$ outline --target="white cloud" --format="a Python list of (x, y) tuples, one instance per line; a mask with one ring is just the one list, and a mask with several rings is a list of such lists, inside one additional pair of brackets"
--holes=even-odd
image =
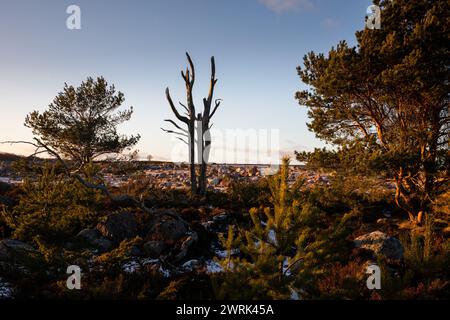
[(259, 2), (267, 7), (271, 10), (277, 13), (281, 13), (287, 11), (295, 11), (301, 8), (311, 8), (313, 5), (311, 1), (312, 0), (258, 0)]

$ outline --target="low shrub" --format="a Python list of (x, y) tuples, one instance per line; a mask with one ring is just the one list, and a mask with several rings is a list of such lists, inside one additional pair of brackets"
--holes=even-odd
[(7, 226), (13, 230), (12, 237), (25, 241), (31, 241), (37, 236), (47, 242), (62, 242), (66, 241), (82, 229), (96, 224), (98, 217), (96, 213), (100, 210), (103, 197), (97, 192), (86, 188), (77, 181), (56, 173), (54, 167), (47, 167), (35, 182), (28, 179), (21, 185), (22, 193), (19, 197), (18, 204), (11, 209), (4, 209), (1, 215), (2, 219), (6, 222)]

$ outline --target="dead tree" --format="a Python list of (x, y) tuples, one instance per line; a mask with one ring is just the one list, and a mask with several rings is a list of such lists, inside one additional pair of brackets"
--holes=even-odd
[[(170, 95), (169, 88), (166, 88), (166, 96), (172, 111), (177, 119), (186, 125), (187, 129), (181, 128), (175, 121), (168, 119), (165, 120), (173, 125), (178, 131), (169, 130), (162, 128), (165, 132), (176, 134), (180, 140), (187, 144), (189, 149), (190, 176), (191, 188), (192, 194), (206, 195), (206, 178), (207, 164), (211, 145), (211, 141), (209, 131), (211, 127), (210, 120), (217, 110), (220, 104), (221, 100), (217, 98), (214, 102), (214, 108), (211, 110), (213, 100), (214, 90), (217, 80), (215, 77), (215, 62), (214, 57), (211, 57), (211, 76), (209, 92), (207, 97), (203, 99), (203, 113), (196, 114), (192, 91), (195, 80), (195, 69), (191, 58), (187, 52), (186, 54), (189, 65), (185, 72), (181, 71), (181, 74), (186, 86), (186, 105), (180, 102), (178, 103), (185, 109), (185, 115), (181, 115), (176, 108)], [(197, 178), (195, 158), (195, 145), (197, 142), (197, 149), (198, 161), (200, 164), (200, 173)]]
[(202, 131), (203, 135), (200, 137), (202, 138), (200, 142), (202, 152), (201, 155), (201, 166), (199, 184), (200, 189), (202, 194), (206, 194), (206, 181), (207, 163), (209, 158), (209, 154), (211, 146), (211, 140), (210, 131), (212, 124), (210, 126), (210, 120), (213, 116), (217, 110), (220, 105), (221, 100), (217, 98), (214, 102), (214, 107), (212, 111), (211, 110), (215, 87), (217, 80), (215, 77), (215, 62), (214, 57), (211, 57), (211, 72), (209, 92), (207, 97), (203, 99), (204, 111), (199, 123), (201, 123)]

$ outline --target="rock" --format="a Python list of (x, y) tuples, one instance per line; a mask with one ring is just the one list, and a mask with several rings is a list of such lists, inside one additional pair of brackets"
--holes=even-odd
[(166, 220), (161, 219), (160, 221), (155, 222), (149, 232), (149, 240), (159, 240), (169, 242), (173, 242), (185, 236), (188, 230), (184, 222), (183, 221), (170, 218)]
[(357, 248), (361, 248), (369, 250), (373, 252), (377, 255), (382, 255), (389, 259), (399, 260), (403, 258), (403, 247), (400, 241), (396, 237), (391, 237), (380, 231), (374, 231), (374, 232), (360, 236), (354, 240), (355, 245)]
[(271, 165), (268, 167), (263, 169), (261, 173), (262, 173), (263, 176), (269, 176), (274, 175), (278, 172), (279, 168), (279, 166), (277, 165)]
[(213, 222), (216, 223), (222, 223), (226, 221), (228, 217), (228, 216), (224, 211), (223, 213), (216, 215), (213, 217)]
[(326, 176), (319, 176), (317, 180), (319, 183), (323, 183), (328, 184), (329, 182), (329, 178)]
[(258, 167), (254, 166), (253, 167), (249, 169), (249, 174), (247, 175), (252, 176), (257, 176), (259, 172)]
[(205, 231), (215, 233), (220, 232), (218, 231), (223, 232), (223, 227), (227, 225), (228, 215), (226, 212), (222, 212), (213, 216), (211, 220), (203, 222), (200, 224), (204, 229)]
[(213, 186), (218, 186), (220, 182), (220, 179), (218, 178), (214, 178), (210, 180), (210, 184)]
[(183, 219), (188, 221), (197, 220), (199, 219), (201, 214), (200, 210), (199, 210), (195, 208), (184, 208), (186, 209), (182, 209), (181, 213), (180, 213)]
[(390, 218), (391, 216), (391, 211), (389, 209), (386, 209), (382, 210), (383, 215), (387, 218)]
[(215, 225), (216, 225), (214, 221), (211, 220), (211, 221), (202, 222), (201, 225), (209, 232), (214, 232), (215, 230)]
[(13, 189), (13, 186), (11, 184), (1, 181), (0, 182), (0, 193), (8, 192)]
[(196, 232), (192, 232), (182, 243), (180, 252), (176, 255), (175, 260), (176, 261), (180, 261), (184, 259), (187, 255), (189, 251), (189, 250), (198, 240), (198, 236)]
[(64, 244), (64, 248), (70, 250), (76, 250), (77, 248), (77, 247), (76, 243), (69, 241)]
[(133, 238), (138, 235), (138, 228), (136, 218), (134, 214), (127, 212), (122, 212), (120, 213), (112, 214), (108, 216), (102, 221), (97, 225), (97, 229), (102, 236), (114, 242), (119, 243), (123, 240)]
[(0, 261), (6, 261), (12, 259), (13, 259), (18, 255), (22, 255), (32, 253), (36, 253), (37, 251), (30, 245), (18, 240), (6, 239), (2, 240), (0, 240)]
[(147, 241), (143, 246), (144, 251), (148, 256), (152, 258), (156, 258), (160, 257), (160, 256), (165, 249), (165, 245), (163, 241)]
[(188, 272), (192, 271), (197, 268), (201, 266), (201, 262), (200, 264), (199, 260), (193, 259), (194, 260), (190, 260), (184, 263), (181, 267), (183, 270)]
[(222, 178), (219, 185), (221, 187), (228, 188), (231, 184), (231, 183), (230, 179), (226, 179)]
[(30, 245), (21, 241), (9, 239), (0, 240), (0, 276), (4, 272), (11, 272), (17, 275), (29, 275), (30, 271), (27, 266), (29, 265), (30, 258), (36, 258), (41, 256), (38, 251)]
[(212, 242), (217, 240), (217, 233), (215, 232), (212, 233), (207, 230), (202, 224), (202, 223), (197, 222), (199, 223), (194, 223), (190, 226), (190, 230), (196, 233), (198, 237), (197, 246), (196, 244), (195, 251), (192, 253), (198, 256), (203, 256), (211, 254), (211, 244)]
[(0, 205), (3, 205), (7, 207), (11, 207), (15, 204), (15, 200), (11, 198), (6, 196), (1, 196), (0, 194)]
[(91, 243), (96, 240), (99, 239), (100, 235), (96, 229), (82, 229), (76, 236), (76, 238), (87, 241), (89, 243)]
[(133, 246), (130, 248), (130, 252), (129, 252), (131, 256), (138, 257), (143, 256), (143, 254), (139, 247), (137, 246)]
[(100, 239), (96, 239), (91, 242), (91, 245), (98, 249), (100, 252), (101, 253), (107, 252), (110, 251), (113, 246), (113, 244), (110, 240), (103, 238), (98, 238)]
[(88, 243), (92, 246), (96, 248), (102, 253), (109, 251), (110, 251), (113, 246), (113, 243), (109, 240), (105, 238), (101, 237), (100, 233), (95, 229), (83, 229), (83, 230), (79, 232), (76, 236), (76, 238), (87, 242)]

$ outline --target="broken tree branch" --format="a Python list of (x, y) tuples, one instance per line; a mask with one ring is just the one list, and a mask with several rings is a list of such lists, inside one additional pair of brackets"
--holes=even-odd
[(187, 145), (189, 145), (189, 143), (183, 139), (179, 137), (176, 138), (180, 140)]
[(223, 99), (216, 99), (215, 102), (215, 106), (213, 110), (209, 116), (209, 118), (212, 118), (215, 113), (219, 107), (222, 100)]
[(189, 117), (189, 109), (185, 106), (187, 105), (182, 104), (184, 103), (179, 102), (179, 103), (186, 111), (186, 113)]
[(171, 98), (169, 88), (166, 88), (166, 97), (173, 112), (177, 118), (178, 119), (183, 122), (185, 123), (189, 123), (189, 119), (186, 117), (180, 115), (173, 102)]
[(184, 133), (174, 131), (162, 128), (161, 129), (165, 132), (170, 133), (183, 136), (184, 137), (188, 137), (188, 135)]
[(168, 119), (165, 119), (167, 120), (163, 120), (172, 124), (178, 129), (185, 133), (188, 133), (188, 131), (184, 129), (183, 129), (172, 120)]
[(186, 54), (190, 67), (191, 72), (192, 74), (191, 79), (190, 86), (193, 87), (195, 80), (195, 70), (193, 62), (189, 54), (188, 53), (187, 51)]

